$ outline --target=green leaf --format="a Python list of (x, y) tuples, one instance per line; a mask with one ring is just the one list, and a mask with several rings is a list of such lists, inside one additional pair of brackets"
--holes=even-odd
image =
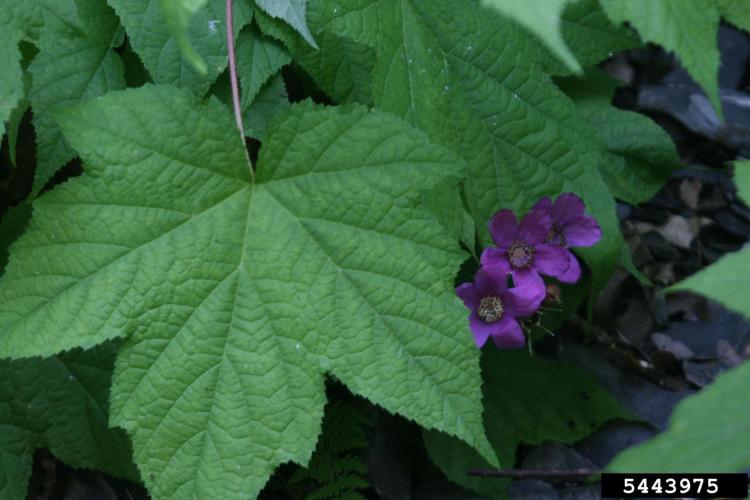
[[(747, 271), (750, 265), (750, 248), (745, 248), (736, 252), (725, 255), (715, 263), (670, 287), (669, 291), (687, 290), (695, 292), (714, 300), (750, 319), (750, 305), (746, 299), (748, 287), (750, 283)], [(735, 182), (740, 196), (746, 204), (750, 204), (750, 161), (736, 161), (735, 166)]]
[(737, 27), (746, 31), (750, 31), (750, 11), (746, 0), (717, 0), (720, 12), (725, 21), (729, 22)]
[[(568, 2), (561, 18), (561, 28), (563, 37), (578, 61), (584, 67), (594, 65), (618, 52), (641, 45), (638, 37), (633, 31), (623, 26), (614, 26), (597, 0), (578, 0), (573, 2)], [(545, 68), (549, 71), (554, 72), (553, 68)]]
[(705, 91), (716, 110), (721, 110), (718, 89), (719, 52), (717, 45), (718, 27), (721, 15), (715, 0), (601, 0), (602, 5), (613, 22), (621, 24), (627, 21), (637, 30), (644, 41), (656, 43), (663, 46), (666, 50), (675, 52), (684, 66), (693, 78)]
[(184, 56), (201, 75), (207, 75), (208, 69), (205, 62), (192, 46), (187, 32), (192, 16), (199, 10), (205, 6), (208, 0), (160, 0), (160, 5), (167, 27), (177, 42)]
[[(550, 441), (572, 444), (589, 435), (605, 422), (617, 418), (629, 418), (621, 406), (592, 378), (572, 365), (543, 358), (539, 355), (531, 356), (523, 350), (505, 351), (490, 348), (484, 352), (482, 359), (485, 411), (484, 420), (487, 434), (503, 468), (513, 468), (516, 449), (520, 444), (537, 445)], [(507, 483), (466, 475), (469, 469), (491, 467), (476, 452), (458, 440), (437, 431), (428, 431), (423, 433), (429, 456), (451, 480), (479, 493), (497, 497)]]
[(31, 216), (31, 204), (23, 203), (15, 207), (10, 207), (0, 220), (0, 276), (4, 269), (8, 259), (8, 249), (13, 242), (23, 233)]
[(242, 89), (241, 105), (244, 112), (253, 102), (264, 84), (284, 66), (291, 62), (291, 57), (281, 44), (260, 34), (254, 25), (246, 28), (240, 33), (237, 44), (237, 71)]
[[(372, 105), (372, 72), (375, 62), (375, 54), (373, 48), (347, 37), (343, 37), (322, 29), (329, 13), (325, 9), (331, 6), (326, 3), (315, 2), (310, 6), (309, 21), (314, 30), (316, 39), (319, 45), (319, 50), (314, 49), (308, 44), (302, 41), (288, 25), (261, 12), (257, 12), (256, 19), (263, 32), (283, 42), (292, 54), (295, 62), (313, 76), (317, 85), (338, 103), (356, 103)], [(338, 7), (332, 7), (334, 14), (338, 12)]]
[(314, 39), (307, 26), (306, 19), (306, 6), (307, 0), (255, 0), (256, 4), (265, 12), (272, 17), (282, 19), (291, 26), (313, 47), (317, 49), (318, 47)]
[(82, 9), (80, 0), (30, 0), (30, 4), (36, 7), (37, 16), (40, 12), (45, 19), (45, 24), (50, 25), (54, 28), (66, 30), (72, 34), (83, 35), (89, 27), (82, 21), (86, 14), (82, 14), (78, 11)]
[(476, 242), (475, 226), (471, 216), (466, 210), (462, 201), (460, 187), (455, 180), (449, 178), (434, 185), (431, 189), (422, 192), (422, 202), (425, 208), (435, 214), (440, 223), (452, 234), (454, 238), (460, 241), (473, 253)]
[(75, 154), (64, 141), (58, 125), (52, 117), (53, 110), (62, 105), (99, 96), (108, 91), (125, 87), (122, 62), (117, 54), (111, 47), (112, 36), (118, 25), (116, 14), (105, 3), (98, 0), (78, 0), (79, 13), (86, 28), (86, 36), (68, 36), (54, 32), (44, 32), (40, 44), (40, 51), (29, 67), (32, 79), (30, 99), (34, 113), (33, 121), (36, 133), (37, 151), (37, 165), (32, 190), (32, 194), (37, 194), (60, 167), (73, 158)]
[(0, 68), (3, 68), (0, 72), (0, 141), (5, 133), (5, 123), (11, 118), (11, 114), (25, 95), (23, 75), (21, 64), (21, 53), (18, 46), (21, 35), (20, 31), (0, 14)]
[(124, 432), (107, 428), (107, 409), (109, 386), (116, 349), (111, 343), (89, 352), (74, 351), (44, 359), (37, 358), (19, 361), (0, 360), (0, 498), (26, 498), (27, 483), (31, 474), (34, 451), (38, 448), (47, 448), (62, 461), (74, 467), (97, 469), (118, 477), (138, 480), (137, 472), (132, 464), (130, 444)]
[(648, 117), (637, 113), (616, 108), (610, 104), (617, 82), (598, 71), (590, 70), (586, 79), (563, 79), (559, 83), (563, 91), (574, 100), (580, 113), (589, 121), (607, 152), (601, 167), (602, 174), (610, 190), (615, 197), (634, 204), (640, 203), (650, 198), (659, 190), (678, 163), (678, 156), (673, 142), (668, 134)]
[[(747, 416), (750, 411), (750, 399), (745, 397), (750, 379), (750, 363), (745, 363), (719, 376), (712, 384), (680, 403), (673, 412), (669, 429), (665, 432), (640, 445), (627, 449), (616, 457), (606, 468), (612, 472), (658, 472), (662, 473), (677, 472), (695, 472), (712, 473), (745, 471), (750, 465), (750, 420)], [(735, 267), (736, 272), (747, 267)]]
[[(197, 95), (203, 96), (218, 76), (227, 67), (227, 56), (225, 16), (225, 0), (210, 0), (199, 10), (190, 10), (193, 14), (179, 32), (185, 35), (179, 39), (175, 36), (160, 6), (161, 2), (170, 3), (166, 0), (146, 0), (142, 1), (120, 0), (108, 0), (109, 4), (114, 8), (126, 30), (132, 48), (140, 57), (154, 82), (175, 85), (191, 89)], [(237, 36), (241, 30), (252, 18), (252, 11), (248, 2), (235, 2), (234, 17), (234, 32)], [(206, 64), (207, 73), (202, 75), (181, 48), (181, 43), (188, 43), (194, 50), (193, 56), (199, 57)], [(195, 6), (203, 3), (203, 0), (180, 0)]]
[(517, 22), (533, 33), (543, 41), (552, 53), (560, 59), (570, 71), (579, 74), (583, 73), (581, 66), (563, 39), (560, 28), (563, 9), (570, 0), (526, 0), (519, 4), (518, 0), (482, 0), (482, 4), (495, 9), (502, 14)]
[(274, 118), (282, 113), (289, 108), (290, 104), (284, 81), (280, 74), (277, 74), (264, 84), (250, 106), (243, 111), (243, 122), (245, 126), (245, 135), (263, 141), (269, 125)]
[[(373, 90), (375, 106), (401, 117), (429, 135), (432, 141), (452, 150), (467, 163), (466, 198), (482, 241), (488, 243), (487, 220), (500, 208), (511, 208), (520, 213), (526, 212), (540, 197), (569, 191), (579, 194), (603, 227), (603, 240), (596, 246), (581, 252), (595, 271), (594, 290), (603, 286), (613, 266), (619, 262), (623, 242), (615, 212), (615, 203), (599, 172), (604, 152), (594, 130), (576, 111), (575, 104), (559, 90), (538, 65), (550, 60), (551, 56), (533, 37), (511, 21), (485, 10), (464, 7), (450, 0), (435, 0), (426, 8), (424, 4), (408, 0), (401, 2), (391, 1), (359, 0), (350, 2), (326, 20), (327, 29), (376, 48)], [(328, 2), (321, 2), (322, 13), (334, 11)]]
[[(462, 173), (461, 163), (402, 121), (361, 107), (335, 108), (300, 104), (275, 121), (262, 147), (254, 183), (250, 178), (242, 143), (227, 108), (214, 99), (202, 104), (173, 87), (143, 86), (61, 110), (57, 115), (68, 139), (85, 160), (87, 175), (66, 182), (37, 200), (31, 227), (14, 247), (6, 276), (0, 283), (0, 356), (47, 355), (76, 345), (90, 346), (111, 338), (128, 336), (118, 359), (113, 388), (113, 422), (128, 429), (134, 441), (136, 461), (154, 498), (255, 496), (277, 464), (289, 461), (306, 463), (314, 448), (324, 404), (324, 374), (329, 374), (386, 409), (465, 440), (490, 460), (494, 458), (483, 432), (478, 353), (466, 329), (466, 312), (453, 291), (453, 277), (464, 257), (453, 240), (418, 203), (417, 189)], [(49, 259), (50, 246), (65, 248), (64, 258)]]

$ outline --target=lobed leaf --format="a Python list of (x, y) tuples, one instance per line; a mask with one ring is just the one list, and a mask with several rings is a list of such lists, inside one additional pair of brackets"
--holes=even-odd
[[(203, 105), (174, 87), (144, 86), (78, 105), (57, 113), (67, 138), (86, 162), (87, 174), (60, 186), (35, 202), (35, 214), (29, 231), (14, 245), (7, 274), (0, 283), (0, 354), (7, 356), (47, 355), (75, 346), (91, 346), (111, 338), (127, 337), (117, 361), (113, 390), (113, 423), (125, 427), (133, 437), (136, 461), (154, 498), (255, 496), (277, 464), (290, 461), (306, 463), (315, 445), (324, 403), (324, 374), (329, 374), (386, 409), (465, 440), (491, 462), (494, 458), (482, 428), (478, 354), (465, 330), (465, 310), (454, 295), (452, 279), (464, 257), (453, 238), (418, 203), (417, 189), (461, 173), (461, 163), (400, 120), (359, 107), (327, 108), (301, 103), (274, 121), (261, 151), (255, 183), (250, 180), (245, 154), (228, 110), (214, 99)], [(66, 248), (56, 259), (44, 259), (53, 248)]]

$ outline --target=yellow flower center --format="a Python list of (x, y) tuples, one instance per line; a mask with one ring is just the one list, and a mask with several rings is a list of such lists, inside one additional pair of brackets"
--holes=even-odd
[(504, 312), (503, 302), (500, 297), (494, 296), (487, 296), (481, 299), (477, 312), (478, 316), (487, 323), (492, 323), (500, 319)]

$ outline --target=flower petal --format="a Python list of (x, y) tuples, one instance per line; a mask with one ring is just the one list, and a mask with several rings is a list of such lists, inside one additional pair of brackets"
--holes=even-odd
[(550, 276), (558, 277), (564, 274), (569, 267), (568, 250), (555, 244), (540, 244), (536, 248), (534, 267), (542, 274)]
[(496, 347), (503, 349), (507, 349), (520, 348), (524, 346), (526, 341), (525, 337), (518, 322), (513, 318), (509, 316), (504, 316), (501, 320), (491, 325), (492, 329), (491, 337)]
[(478, 307), (481, 300), (481, 297), (474, 283), (463, 283), (457, 287), (455, 291), (458, 296), (463, 302), (465, 306), (473, 311)]
[(508, 259), (507, 252), (491, 246), (483, 251), (480, 258), (481, 266), (489, 268), (496, 268), (500, 272), (507, 274), (510, 270), (510, 263)]
[(580, 278), (581, 274), (581, 270), (580, 265), (576, 256), (572, 252), (568, 251), (569, 266), (566, 272), (556, 278), (563, 283), (573, 283), (577, 282)]
[(507, 271), (503, 268), (499, 266), (490, 266), (480, 268), (475, 275), (474, 282), (478, 293), (479, 299), (487, 295), (491, 295), (502, 296), (507, 289)]
[(540, 210), (532, 210), (523, 218), (519, 226), (518, 235), (519, 239), (531, 245), (535, 245), (544, 242), (552, 226), (552, 220), (550, 215)]
[(568, 245), (573, 246), (587, 247), (595, 244), (601, 239), (602, 231), (597, 221), (593, 217), (585, 216), (581, 216), (562, 227), (564, 236)]
[(509, 209), (503, 209), (494, 214), (489, 224), (489, 230), (493, 240), (498, 247), (503, 248), (507, 247), (511, 242), (517, 239), (518, 231), (518, 223), (517, 218), (513, 211)]
[(558, 196), (553, 205), (552, 212), (554, 221), (561, 226), (565, 226), (570, 221), (583, 216), (585, 209), (585, 205), (581, 198), (572, 193), (565, 193)]
[(513, 270), (512, 272), (514, 288), (525, 288), (529, 287), (545, 290), (544, 282), (542, 278), (534, 268), (530, 268), (528, 269), (523, 269)]
[(493, 330), (493, 324), (488, 324), (479, 317), (476, 312), (472, 312), (469, 318), (470, 329), (471, 331), (476, 345), (480, 348), (484, 345), (491, 334)]
[(552, 200), (548, 197), (544, 197), (539, 200), (536, 203), (532, 208), (532, 210), (540, 210), (545, 212), (549, 214), (552, 208)]
[(529, 286), (515, 287), (507, 291), (502, 298), (506, 316), (521, 317), (532, 315), (539, 308), (546, 295), (546, 289), (544, 286), (543, 281), (539, 280), (540, 286), (535, 285)]

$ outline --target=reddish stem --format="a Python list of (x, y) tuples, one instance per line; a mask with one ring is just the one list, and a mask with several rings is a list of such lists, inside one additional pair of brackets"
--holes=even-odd
[[(228, 53), (229, 73), (231, 85), (234, 113), (237, 126), (244, 146), (245, 141), (244, 127), (240, 103), (240, 95), (237, 74), (233, 27), (233, 0), (226, 0), (226, 29)], [(254, 181), (254, 172), (245, 148), (246, 158), (247, 156), (251, 176)]]

